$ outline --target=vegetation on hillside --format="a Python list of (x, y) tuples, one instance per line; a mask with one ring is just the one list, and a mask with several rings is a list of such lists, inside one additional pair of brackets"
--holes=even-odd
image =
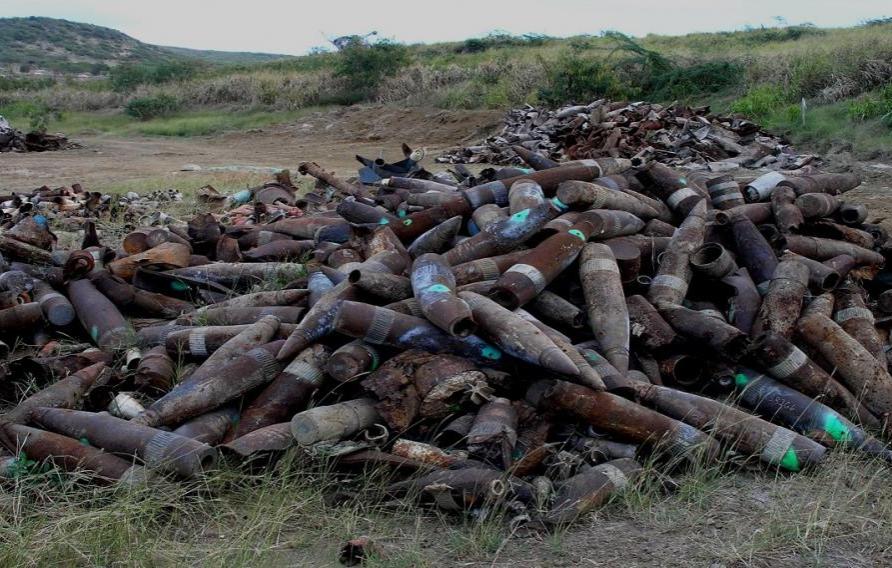
[[(500, 33), (459, 42), (405, 46), (390, 41), (354, 36), (332, 51), (270, 62), (218, 65), (192, 61), (154, 61), (126, 64), (113, 69), (108, 80), (77, 82), (0, 81), (0, 109), (19, 100), (37, 101), (52, 109), (66, 111), (123, 109), (134, 100), (165, 100), (165, 113), (188, 113), (217, 108), (245, 111), (291, 111), (312, 106), (370, 101), (449, 108), (505, 108), (522, 104), (557, 104), (588, 101), (600, 97), (713, 104), (720, 111), (730, 110), (800, 130), (813, 118), (833, 115), (833, 127), (879, 128), (881, 138), (889, 132), (888, 86), (892, 80), (892, 20), (875, 20), (849, 29), (822, 29), (806, 25), (675, 36), (650, 35), (637, 40), (616, 32), (560, 39), (536, 35), (513, 36)], [(809, 112), (804, 121), (797, 114), (803, 98), (809, 109), (842, 108), (841, 112)]]

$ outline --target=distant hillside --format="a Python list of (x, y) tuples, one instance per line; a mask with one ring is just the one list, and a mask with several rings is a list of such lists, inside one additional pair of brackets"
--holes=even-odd
[(161, 46), (162, 49), (179, 56), (198, 59), (211, 63), (227, 64), (231, 63), (236, 64), (244, 64), (261, 63), (291, 58), (295, 56), (280, 54), (274, 54), (251, 52), (234, 52), (210, 50), (202, 50), (178, 47)]
[(67, 73), (89, 73), (97, 75), (106, 73), (109, 68), (124, 63), (149, 63), (167, 60), (195, 59), (219, 64), (232, 63), (259, 63), (288, 57), (283, 55), (237, 52), (210, 51), (158, 46), (142, 42), (116, 30), (99, 26), (45, 17), (29, 17), (25, 18), (0, 18), (0, 69), (12, 66), (17, 71), (29, 72), (38, 69)]

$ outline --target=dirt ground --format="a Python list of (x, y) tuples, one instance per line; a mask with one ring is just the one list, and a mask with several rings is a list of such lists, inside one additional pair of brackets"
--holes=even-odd
[[(892, 564), (892, 499), (889, 486), (892, 476), (886, 466), (846, 455), (835, 455), (815, 473), (778, 477), (771, 473), (741, 473), (689, 480), (675, 496), (636, 495), (610, 506), (561, 534), (540, 536), (502, 535), (481, 547), (458, 532), (439, 531), (437, 521), (420, 520), (387, 527), (365, 526), (366, 531), (381, 541), (394, 566), (710, 566), (880, 566)], [(500, 111), (453, 111), (360, 107), (312, 114), (297, 123), (217, 136), (181, 139), (92, 136), (75, 137), (82, 149), (44, 154), (0, 154), (0, 193), (81, 182), (86, 188), (174, 175), (182, 185), (201, 178), (200, 172), (180, 171), (187, 163), (203, 168), (234, 165), (296, 169), (297, 163), (311, 159), (345, 176), (356, 172), (355, 154), (399, 160), (401, 143), (427, 148), (431, 157), (444, 148), (480, 139), (499, 126)], [(846, 197), (870, 205), (872, 220), (884, 220), (892, 230), (892, 164), (854, 162), (845, 151), (829, 156), (826, 168), (833, 172), (852, 167), (866, 180), (863, 186)], [(327, 542), (303, 551), (283, 551), (272, 565), (326, 565), (333, 560), (337, 542)]]

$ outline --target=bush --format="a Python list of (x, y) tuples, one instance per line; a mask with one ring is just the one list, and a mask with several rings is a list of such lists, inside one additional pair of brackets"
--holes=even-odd
[(387, 40), (370, 43), (365, 42), (362, 38), (357, 37), (340, 49), (335, 66), (335, 76), (346, 80), (348, 92), (344, 94), (344, 103), (350, 104), (371, 98), (374, 94), (380, 82), (386, 77), (390, 76), (409, 63), (408, 49), (404, 46)]
[(891, 83), (875, 93), (852, 102), (848, 104), (847, 113), (848, 117), (853, 120), (862, 121), (880, 118), (886, 125), (892, 125), (892, 83)]
[(110, 75), (112, 86), (116, 91), (130, 91), (141, 85), (150, 85), (185, 80), (193, 77), (205, 68), (204, 63), (191, 61), (171, 61), (152, 64), (126, 64), (115, 67), (111, 70)]
[(573, 53), (567, 53), (558, 58), (558, 60), (546, 66), (547, 71), (546, 84), (539, 89), (539, 98), (544, 102), (551, 105), (558, 105), (570, 102), (587, 102), (604, 97), (618, 99), (626, 98), (632, 89), (622, 83), (612, 67), (600, 60)]
[(726, 61), (714, 61), (685, 67), (675, 67), (662, 73), (654, 74), (647, 89), (649, 97), (658, 100), (664, 100), (684, 98), (692, 95), (711, 94), (738, 85), (742, 81), (744, 70), (742, 64)]
[(141, 120), (147, 120), (158, 117), (166, 116), (175, 112), (179, 109), (179, 103), (174, 97), (164, 94), (160, 94), (156, 96), (145, 97), (133, 99), (128, 102), (125, 107), (125, 114)]
[(783, 107), (789, 102), (789, 98), (783, 90), (774, 86), (761, 86), (749, 90), (744, 97), (738, 99), (732, 103), (731, 108), (733, 112), (742, 114), (752, 119), (761, 119), (765, 117), (769, 114)]

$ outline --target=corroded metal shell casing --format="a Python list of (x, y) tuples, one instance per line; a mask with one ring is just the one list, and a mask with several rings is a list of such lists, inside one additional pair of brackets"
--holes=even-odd
[(454, 274), (442, 256), (434, 253), (428, 253), (419, 257), (414, 261), (411, 272), (411, 288), (418, 301), (424, 316), (436, 326), (453, 336), (465, 337), (475, 332), (477, 327), (468, 304), (456, 295), (456, 282)]
[(612, 494), (625, 488), (643, 472), (643, 468), (634, 459), (624, 458), (600, 464), (589, 468), (562, 482), (556, 489), (552, 506), (543, 519), (550, 524), (566, 524), (574, 521), (580, 516), (597, 508), (604, 504)]
[(626, 303), (619, 268), (609, 246), (601, 243), (590, 243), (584, 247), (580, 256), (579, 273), (585, 299), (589, 324), (603, 354), (608, 360), (622, 375), (629, 370), (629, 352), (630, 330), (629, 312)]
[(340, 441), (374, 425), (379, 419), (373, 399), (361, 398), (327, 406), (320, 406), (295, 414), (291, 421), (291, 432), (294, 438), (300, 446), (309, 446), (321, 441)]

